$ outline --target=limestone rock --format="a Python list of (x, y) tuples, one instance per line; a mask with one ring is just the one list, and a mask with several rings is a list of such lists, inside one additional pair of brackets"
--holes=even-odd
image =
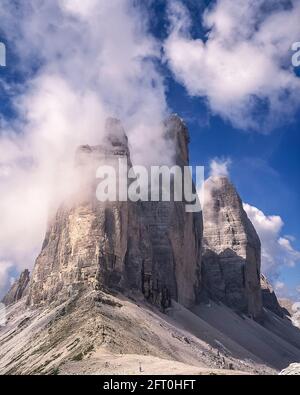
[(288, 312), (280, 306), (276, 295), (272, 286), (264, 275), (261, 275), (261, 281), (262, 297), (263, 307), (271, 311), (275, 314), (283, 318), (284, 316), (288, 314)]
[(291, 300), (287, 299), (281, 299), (283, 298), (279, 299), (279, 303), (284, 312), (284, 314), (290, 318), (294, 326), (295, 326), (300, 329), (300, 304), (299, 302), (295, 302)]
[(295, 310), (295, 311), (292, 315), (292, 321), (294, 325), (295, 326), (299, 328), (300, 330), (300, 306), (298, 302), (297, 306), (298, 306)]
[(29, 287), (30, 277), (30, 273), (26, 268), (21, 274), (19, 278), (12, 286), (9, 291), (6, 295), (3, 300), (3, 303), (7, 306), (15, 303), (18, 301), (27, 294)]
[(106, 137), (101, 145), (93, 147), (83, 146), (79, 148), (76, 157), (75, 180), (78, 184), (78, 191), (68, 200), (64, 202), (55, 215), (50, 221), (41, 253), (37, 260), (32, 276), (28, 304), (34, 305), (59, 299), (67, 299), (75, 293), (83, 289), (102, 289), (113, 287), (122, 290), (125, 286), (137, 288), (141, 288), (141, 274), (143, 246), (146, 242), (146, 237), (142, 237), (143, 232), (137, 206), (130, 202), (103, 202), (98, 200), (96, 195), (97, 185), (96, 172), (100, 165), (110, 165), (118, 171), (119, 159), (123, 159), (130, 167), (130, 158), (126, 135), (119, 121), (112, 119), (108, 119), (106, 127)]
[[(37, 305), (46, 302), (66, 300), (76, 292), (88, 289), (97, 290), (116, 289), (122, 292), (135, 289), (143, 293), (150, 302), (164, 309), (170, 306), (171, 298), (187, 306), (195, 302), (199, 288), (201, 255), (202, 227), (202, 214), (185, 213), (185, 202), (164, 201), (150, 202), (126, 202), (120, 201), (102, 202), (97, 199), (96, 194), (97, 187), (96, 172), (100, 165), (110, 166), (118, 170), (119, 159), (125, 160), (128, 169), (131, 165), (130, 154), (126, 135), (119, 121), (111, 119), (107, 121), (106, 136), (100, 146), (81, 146), (76, 155), (75, 179), (79, 190), (65, 201), (50, 221), (41, 254), (38, 258), (33, 272), (28, 301), (29, 305)], [(189, 139), (186, 127), (178, 117), (171, 117), (165, 124), (165, 136), (175, 148), (176, 153), (174, 162), (182, 167), (188, 163), (188, 145)]]
[(202, 270), (204, 287), (208, 296), (215, 300), (221, 301), (235, 310), (257, 318), (262, 314), (262, 298), (260, 284), (261, 250), (260, 240), (252, 224), (243, 208), (242, 202), (235, 188), (226, 177), (212, 177), (205, 182), (205, 200), (203, 214), (204, 218), (203, 255)]
[(295, 363), (293, 364), (292, 364), (287, 368), (283, 370), (280, 374), (281, 375), (300, 375), (300, 365), (299, 363)]
[(292, 316), (294, 314), (293, 305), (294, 307), (294, 302), (292, 300), (285, 298), (279, 298), (278, 301), (281, 307), (286, 313), (286, 315)]
[[(188, 307), (196, 302), (201, 280), (201, 254), (203, 227), (202, 212), (186, 213), (185, 200), (178, 202), (171, 198), (171, 202), (147, 202), (143, 204), (143, 215), (146, 226), (149, 231), (153, 257), (150, 266), (144, 267), (144, 291), (147, 298), (157, 304), (157, 294), (168, 300), (173, 299)], [(174, 164), (182, 168), (189, 165), (189, 156), (188, 152), (189, 136), (187, 128), (181, 119), (176, 116), (172, 116), (165, 122), (165, 134), (175, 147), (175, 153)]]

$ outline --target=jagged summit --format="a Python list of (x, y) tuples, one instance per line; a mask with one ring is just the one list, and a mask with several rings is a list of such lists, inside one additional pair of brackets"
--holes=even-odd
[(186, 166), (189, 164), (189, 149), (190, 137), (188, 129), (184, 121), (176, 114), (172, 114), (165, 122), (164, 127), (165, 125), (165, 132), (166, 138), (174, 142), (175, 150), (176, 152), (175, 157), (176, 155), (175, 161), (177, 165)]
[[(245, 247), (245, 242), (249, 242), (252, 247), (258, 248), (257, 255), (260, 256), (260, 248), (261, 250), (260, 240), (254, 227), (243, 207), (242, 201), (235, 187), (229, 179), (228, 177), (218, 176), (207, 179), (204, 186), (205, 196), (205, 202), (204, 213), (206, 224), (207, 233), (205, 237), (204, 243), (214, 236), (214, 233), (210, 234), (210, 230), (214, 231), (213, 226), (222, 222), (224, 227), (220, 233), (220, 236), (225, 236), (216, 247), (220, 252), (224, 250), (224, 246), (234, 249), (238, 253), (240, 248)], [(237, 240), (234, 225), (240, 225), (242, 231), (243, 229), (242, 239)], [(245, 257), (245, 251), (241, 250), (242, 255)], [(232, 233), (230, 234), (230, 229)]]
[(128, 138), (120, 120), (113, 118), (108, 118), (106, 121), (103, 135), (101, 140), (101, 144), (93, 146), (87, 145), (83, 145), (78, 148), (75, 157), (75, 164), (79, 166), (86, 164), (91, 164), (91, 162), (96, 162), (96, 165), (102, 164), (100, 163), (105, 160), (109, 160), (111, 156), (122, 157), (127, 157), (130, 161), (130, 155), (128, 145)]
[(11, 305), (17, 302), (25, 296), (26, 296), (28, 292), (28, 288), (30, 280), (30, 274), (29, 270), (25, 269), (21, 274), (20, 276), (14, 283), (4, 298), (2, 302), (7, 306)]
[[(84, 290), (90, 290), (113, 286), (118, 287), (123, 287), (127, 279), (127, 273), (133, 271), (130, 264), (126, 262), (129, 242), (135, 248), (136, 242), (134, 229), (139, 226), (137, 222), (133, 206), (124, 202), (101, 202), (97, 200), (96, 192), (97, 186), (96, 172), (100, 165), (107, 165), (114, 166), (117, 170), (119, 158), (124, 158), (130, 166), (130, 161), (127, 138), (120, 122), (114, 119), (108, 119), (102, 144), (97, 146), (82, 146), (77, 150), (75, 162), (75, 174), (78, 186), (75, 195), (64, 201), (54, 217), (49, 224), (41, 253), (38, 258), (33, 271), (29, 294), (28, 303), (33, 306), (54, 301), (60, 302), (67, 299)], [(141, 279), (131, 278), (131, 284), (137, 287)], [(137, 252), (135, 263), (141, 261), (141, 253)]]
[(121, 121), (115, 118), (109, 118), (106, 120), (105, 131), (105, 135), (104, 139), (105, 143), (107, 141), (108, 145), (115, 147), (119, 147), (128, 148), (128, 138), (126, 134), (122, 124)]
[[(150, 287), (154, 290), (154, 294), (167, 292), (169, 300), (172, 299), (188, 307), (192, 306), (198, 298), (200, 292), (201, 282), (201, 251), (203, 228), (202, 213), (187, 213), (185, 209), (185, 201), (176, 202), (171, 196), (171, 201), (145, 202), (142, 204), (143, 212), (143, 220), (148, 230), (152, 252), (152, 259), (149, 265), (145, 266), (146, 278), (149, 278)], [(188, 130), (184, 122), (176, 115), (172, 115), (164, 122), (165, 136), (167, 140), (171, 141), (175, 148), (174, 165), (181, 167), (189, 165), (189, 142), (190, 142)], [(148, 298), (156, 304), (151, 291)], [(149, 288), (148, 283), (145, 288)]]
[[(75, 293), (84, 290), (98, 290), (112, 288), (125, 292), (135, 290), (144, 294), (147, 300), (162, 308), (170, 307), (171, 298), (185, 305), (190, 305), (195, 302), (200, 287), (199, 278), (201, 261), (202, 219), (200, 215), (186, 214), (184, 202), (118, 202), (101, 202), (96, 199), (96, 169), (101, 165), (109, 165), (118, 167), (118, 158), (125, 158), (130, 167), (130, 155), (127, 138), (120, 121), (108, 118), (102, 144), (94, 147), (86, 146), (80, 147), (76, 154), (77, 177), (81, 180), (79, 198), (64, 202), (49, 225), (43, 247), (34, 269), (29, 294), (29, 304), (34, 305), (68, 298)], [(175, 163), (181, 166), (188, 163), (188, 133), (185, 125), (174, 115), (165, 123), (166, 137), (171, 139), (175, 143), (177, 155)]]
[(271, 311), (275, 314), (282, 318), (290, 315), (288, 311), (280, 305), (274, 290), (272, 286), (268, 280), (265, 275), (261, 274), (261, 283), (262, 295), (263, 307)]
[(212, 177), (205, 182), (205, 200), (203, 214), (204, 218), (203, 255), (203, 282), (208, 295), (214, 299), (222, 301), (229, 306), (237, 310), (248, 314), (256, 318), (260, 316), (262, 311), (262, 301), (260, 283), (261, 249), (260, 241), (255, 229), (243, 208), (242, 201), (235, 188), (227, 177)]

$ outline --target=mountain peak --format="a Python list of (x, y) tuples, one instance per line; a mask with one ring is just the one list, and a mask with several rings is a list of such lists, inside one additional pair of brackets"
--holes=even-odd
[(259, 238), (243, 207), (242, 201), (236, 189), (227, 176), (210, 177), (205, 183), (204, 190), (205, 199), (203, 212), (204, 220), (204, 226), (203, 280), (206, 291), (211, 298), (219, 300), (239, 311), (259, 319), (262, 312), (262, 301), (260, 283), (261, 247)]
[(24, 297), (27, 293), (30, 280), (30, 273), (28, 269), (25, 269), (20, 275), (20, 276), (14, 283), (6, 295), (3, 300), (3, 303), (7, 306), (11, 305), (11, 304), (15, 303)]
[(128, 148), (128, 139), (122, 124), (120, 120), (115, 118), (107, 118), (105, 125), (105, 132), (104, 141), (108, 143), (106, 144), (110, 144), (114, 147), (119, 147)]

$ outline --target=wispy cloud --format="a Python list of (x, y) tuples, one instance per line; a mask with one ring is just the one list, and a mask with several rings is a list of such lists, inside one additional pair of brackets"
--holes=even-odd
[[(160, 46), (147, 30), (147, 20), (130, 0), (101, 1), (95, 0), (38, 0), (18, 1), (2, 0), (0, 12), (1, 30), (5, 32), (10, 49), (17, 57), (19, 70), (26, 79), (22, 84), (15, 83), (13, 94), (13, 104), (17, 117), (10, 124), (3, 119), (0, 135), (0, 216), (1, 220), (0, 237), (0, 262), (10, 262), (20, 270), (27, 266), (31, 267), (41, 245), (50, 204), (60, 201), (68, 192), (74, 182), (70, 169), (73, 163), (74, 152), (79, 144), (99, 144), (106, 116), (115, 116), (123, 120), (128, 133), (134, 161), (141, 163), (154, 163), (171, 160), (172, 153), (162, 136), (161, 124), (167, 113), (164, 82), (155, 65), (160, 56)], [(0, 288), (8, 281), (7, 275), (11, 265), (0, 263)], [(10, 85), (3, 85), (10, 89)]]
[[(281, 217), (273, 215), (269, 216), (265, 214), (259, 209), (248, 204), (244, 204), (244, 208), (257, 231), (262, 243), (262, 269), (264, 273), (271, 277), (276, 278), (281, 267), (285, 265), (289, 267), (293, 267), (300, 262), (300, 251), (298, 251), (292, 246), (291, 241), (282, 235), (282, 231), (284, 226), (284, 223)], [(279, 280), (278, 284), (280, 284)]]
[(229, 170), (232, 163), (231, 159), (229, 158), (214, 158), (210, 163), (210, 171), (209, 175), (212, 177), (220, 177), (218, 176), (228, 177), (229, 175)]
[(169, 1), (169, 17), (171, 24), (170, 34), (165, 43), (165, 55), (169, 66), (177, 80), (184, 85), (190, 95), (204, 97), (212, 111), (239, 128), (256, 130), (266, 132), (280, 124), (282, 120), (290, 120), (300, 107), (299, 91), (300, 87), (300, 79), (296, 77), (291, 62), (291, 44), (300, 38), (300, 3), (296, 0), (289, 1), (281, 0), (274, 1), (268, 0), (219, 0), (204, 13), (202, 23), (207, 32), (205, 39), (194, 38), (191, 33), (193, 25), (187, 9), (182, 1)]
[(10, 283), (10, 278), (9, 273), (13, 266), (12, 262), (0, 261), (0, 299), (3, 295), (2, 294), (3, 289), (9, 285)]

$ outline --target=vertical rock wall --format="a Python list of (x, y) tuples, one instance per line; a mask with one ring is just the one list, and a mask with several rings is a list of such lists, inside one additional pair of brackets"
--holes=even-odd
[(204, 287), (209, 297), (223, 302), (232, 308), (256, 318), (260, 317), (262, 310), (262, 300), (260, 282), (261, 252), (260, 240), (252, 224), (243, 208), (242, 202), (235, 188), (226, 177), (212, 177), (205, 182), (204, 225), (204, 238), (203, 265), (202, 270)]
[[(202, 213), (186, 213), (186, 201), (177, 202), (172, 195), (171, 202), (149, 202), (143, 204), (143, 214), (146, 226), (149, 232), (153, 255), (151, 264), (145, 270), (145, 287), (147, 297), (156, 304), (162, 298), (164, 303), (171, 298), (188, 307), (195, 303), (200, 288), (201, 278), (201, 253), (203, 228)], [(175, 149), (174, 164), (182, 169), (189, 164), (189, 133), (183, 121), (178, 116), (172, 116), (164, 124), (166, 139), (173, 143)]]
[[(202, 214), (185, 213), (185, 202), (139, 202), (99, 202), (96, 197), (96, 169), (101, 165), (118, 167), (119, 159), (125, 159), (129, 169), (131, 164), (127, 138), (120, 123), (112, 119), (107, 122), (106, 137), (101, 145), (96, 147), (84, 146), (79, 148), (76, 157), (75, 180), (79, 183), (77, 192), (64, 203), (50, 221), (41, 254), (38, 258), (33, 272), (28, 301), (30, 305), (37, 305), (41, 303), (70, 297), (73, 293), (81, 289), (102, 289), (113, 288), (122, 291), (136, 289), (142, 292), (150, 302), (166, 309), (174, 299), (187, 306), (195, 302), (199, 289), (201, 266)], [(176, 154), (173, 162), (181, 167), (188, 164), (188, 145), (189, 139), (187, 129), (179, 118), (171, 117), (164, 126), (166, 137), (175, 148)]]
[(29, 303), (34, 305), (43, 302), (56, 300), (58, 298), (67, 298), (75, 292), (81, 289), (96, 289), (113, 287), (119, 289), (123, 289), (128, 279), (127, 272), (133, 273), (130, 279), (131, 286), (139, 287), (141, 282), (138, 272), (141, 266), (141, 253), (137, 253), (132, 262), (134, 270), (130, 267), (131, 263), (128, 259), (128, 244), (137, 251), (136, 240), (140, 232), (138, 219), (132, 202), (99, 202), (96, 196), (97, 184), (96, 173), (98, 166), (111, 166), (118, 171), (119, 159), (124, 159), (130, 167), (130, 157), (126, 135), (119, 121), (110, 118), (107, 122), (106, 131), (106, 137), (101, 145), (93, 147), (87, 146), (80, 147), (76, 155), (75, 174), (74, 180), (78, 185), (77, 191), (61, 206), (55, 215), (50, 221), (41, 253), (37, 260), (32, 276), (29, 298)]

